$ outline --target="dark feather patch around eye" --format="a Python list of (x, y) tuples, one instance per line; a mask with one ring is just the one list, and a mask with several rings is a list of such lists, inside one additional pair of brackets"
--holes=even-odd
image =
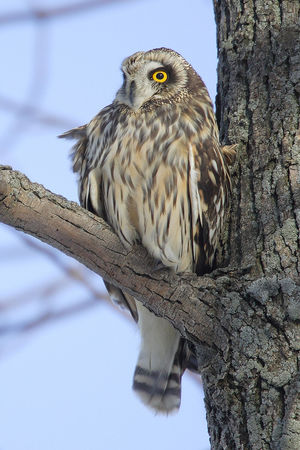
[(168, 74), (168, 81), (169, 83), (173, 83), (176, 82), (176, 75), (174, 71), (174, 70), (171, 65), (166, 65), (164, 68), (165, 70)]

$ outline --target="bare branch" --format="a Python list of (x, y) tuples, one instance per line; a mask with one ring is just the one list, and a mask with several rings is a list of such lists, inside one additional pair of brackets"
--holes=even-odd
[(23, 104), (19, 103), (12, 99), (0, 95), (0, 108), (14, 113), (19, 113), (20, 111), (28, 117), (29, 116), (31, 123), (33, 120), (47, 126), (55, 128), (57, 131), (57, 127), (64, 129), (68, 129), (73, 127), (76, 125), (76, 121), (54, 115), (49, 114), (42, 111), (35, 105), (31, 103), (29, 104)]
[(86, 10), (90, 10), (90, 9), (104, 6), (122, 1), (120, 0), (89, 0), (53, 8), (45, 9), (35, 8), (28, 11), (13, 12), (0, 16), (0, 26), (6, 25), (18, 22), (47, 20), (66, 15), (70, 15), (76, 13), (80, 13)]
[(54, 294), (66, 287), (69, 282), (69, 285), (71, 281), (69, 278), (60, 276), (60, 278), (56, 278), (48, 282), (43, 281), (40, 285), (38, 283), (34, 286), (16, 293), (4, 299), (0, 299), (0, 313), (2, 314), (7, 311), (16, 309), (17, 308), (21, 308), (36, 301), (37, 299), (41, 298), (44, 300), (51, 298)]
[(33, 319), (12, 324), (6, 326), (0, 325), (0, 335), (8, 334), (13, 333), (23, 333), (31, 331), (51, 322), (56, 320), (65, 318), (96, 306), (100, 306), (101, 304), (98, 299), (93, 298), (88, 300), (79, 302), (74, 305), (68, 306), (63, 308), (58, 311), (47, 311), (38, 315)]
[[(126, 250), (117, 237), (103, 220), (93, 215), (76, 204), (48, 191), (42, 186), (31, 182), (23, 175), (4, 166), (0, 166), (0, 220), (51, 245), (79, 261), (106, 280), (122, 288), (137, 298), (156, 314), (169, 320), (186, 337), (196, 342), (200, 341), (222, 349), (226, 339), (223, 329), (215, 329), (215, 314), (214, 306), (219, 299), (220, 284), (209, 276), (197, 277), (193, 274), (181, 276), (170, 274), (167, 270), (155, 271), (155, 264), (140, 245)], [(230, 287), (234, 286), (233, 279)]]
[(44, 24), (39, 22), (34, 29), (35, 35), (33, 51), (32, 77), (26, 95), (26, 100), (14, 112), (14, 116), (10, 124), (1, 136), (0, 141), (1, 154), (10, 151), (12, 146), (21, 138), (23, 133), (27, 131), (31, 124), (31, 118), (28, 112), (28, 104), (37, 106), (44, 94), (48, 79), (49, 69), (48, 71), (49, 53), (48, 48), (50, 43), (48, 29)]

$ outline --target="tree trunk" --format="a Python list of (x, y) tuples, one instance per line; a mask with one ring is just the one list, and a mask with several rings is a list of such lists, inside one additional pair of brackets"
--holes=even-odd
[(231, 218), (228, 229), (227, 260), (230, 267), (250, 268), (247, 278), (242, 279), (237, 291), (220, 297), (216, 313), (228, 337), (226, 350), (202, 370), (205, 392), (208, 424), (212, 449), (300, 449), (300, 385), (299, 368), (300, 326), (299, 249), (300, 203), (299, 169), (300, 147), (299, 113), (300, 75), (300, 50), (299, 1), (233, 0), (215, 0), (219, 60), (218, 71), (219, 79), (217, 101), (217, 114), (223, 143), (239, 143), (238, 155), (233, 174), (234, 185)]
[(213, 450), (300, 449), (300, 387), (299, 364), (300, 334), (299, 236), (300, 216), (300, 188), (299, 183), (300, 133), (299, 129), (300, 57), (299, 1), (253, 0), (215, 0), (215, 12), (218, 26), (219, 76), (217, 112), (223, 144), (238, 144), (238, 155), (233, 171), (233, 192), (231, 213), (226, 236), (219, 255), (226, 267), (199, 278), (193, 274), (181, 276), (153, 270), (156, 265), (145, 257), (145, 250), (137, 246), (133, 250), (124, 249), (116, 236), (104, 222), (78, 206), (50, 193), (8, 167), (0, 166), (0, 220), (33, 235), (79, 260), (107, 280), (132, 294), (156, 314), (169, 320), (184, 336), (196, 345), (199, 369), (203, 377), (209, 433)]

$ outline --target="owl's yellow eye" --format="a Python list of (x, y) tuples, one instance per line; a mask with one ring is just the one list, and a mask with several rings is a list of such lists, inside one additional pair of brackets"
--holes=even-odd
[(163, 70), (159, 70), (155, 72), (154, 72), (152, 76), (152, 79), (157, 82), (162, 83), (166, 82), (168, 78), (168, 74), (164, 71)]

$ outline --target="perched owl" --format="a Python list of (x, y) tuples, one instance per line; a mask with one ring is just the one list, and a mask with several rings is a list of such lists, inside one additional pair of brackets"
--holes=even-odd
[[(72, 154), (74, 171), (79, 174), (79, 189), (81, 205), (104, 219), (110, 224), (126, 247), (139, 241), (156, 260), (176, 272), (194, 272), (200, 275), (211, 269), (222, 225), (230, 187), (226, 158), (221, 149), (212, 104), (204, 83), (192, 67), (181, 55), (170, 49), (161, 48), (143, 52), (138, 52), (125, 59), (122, 64), (123, 83), (112, 103), (100, 111), (88, 124), (68, 131), (59, 137), (78, 139)], [(107, 289), (113, 299), (129, 308), (141, 331), (141, 347), (134, 375), (133, 387), (144, 403), (158, 412), (168, 412), (179, 409), (181, 396), (181, 376), (187, 364), (187, 345), (176, 329), (164, 319), (157, 317), (127, 293), (107, 284)]]

